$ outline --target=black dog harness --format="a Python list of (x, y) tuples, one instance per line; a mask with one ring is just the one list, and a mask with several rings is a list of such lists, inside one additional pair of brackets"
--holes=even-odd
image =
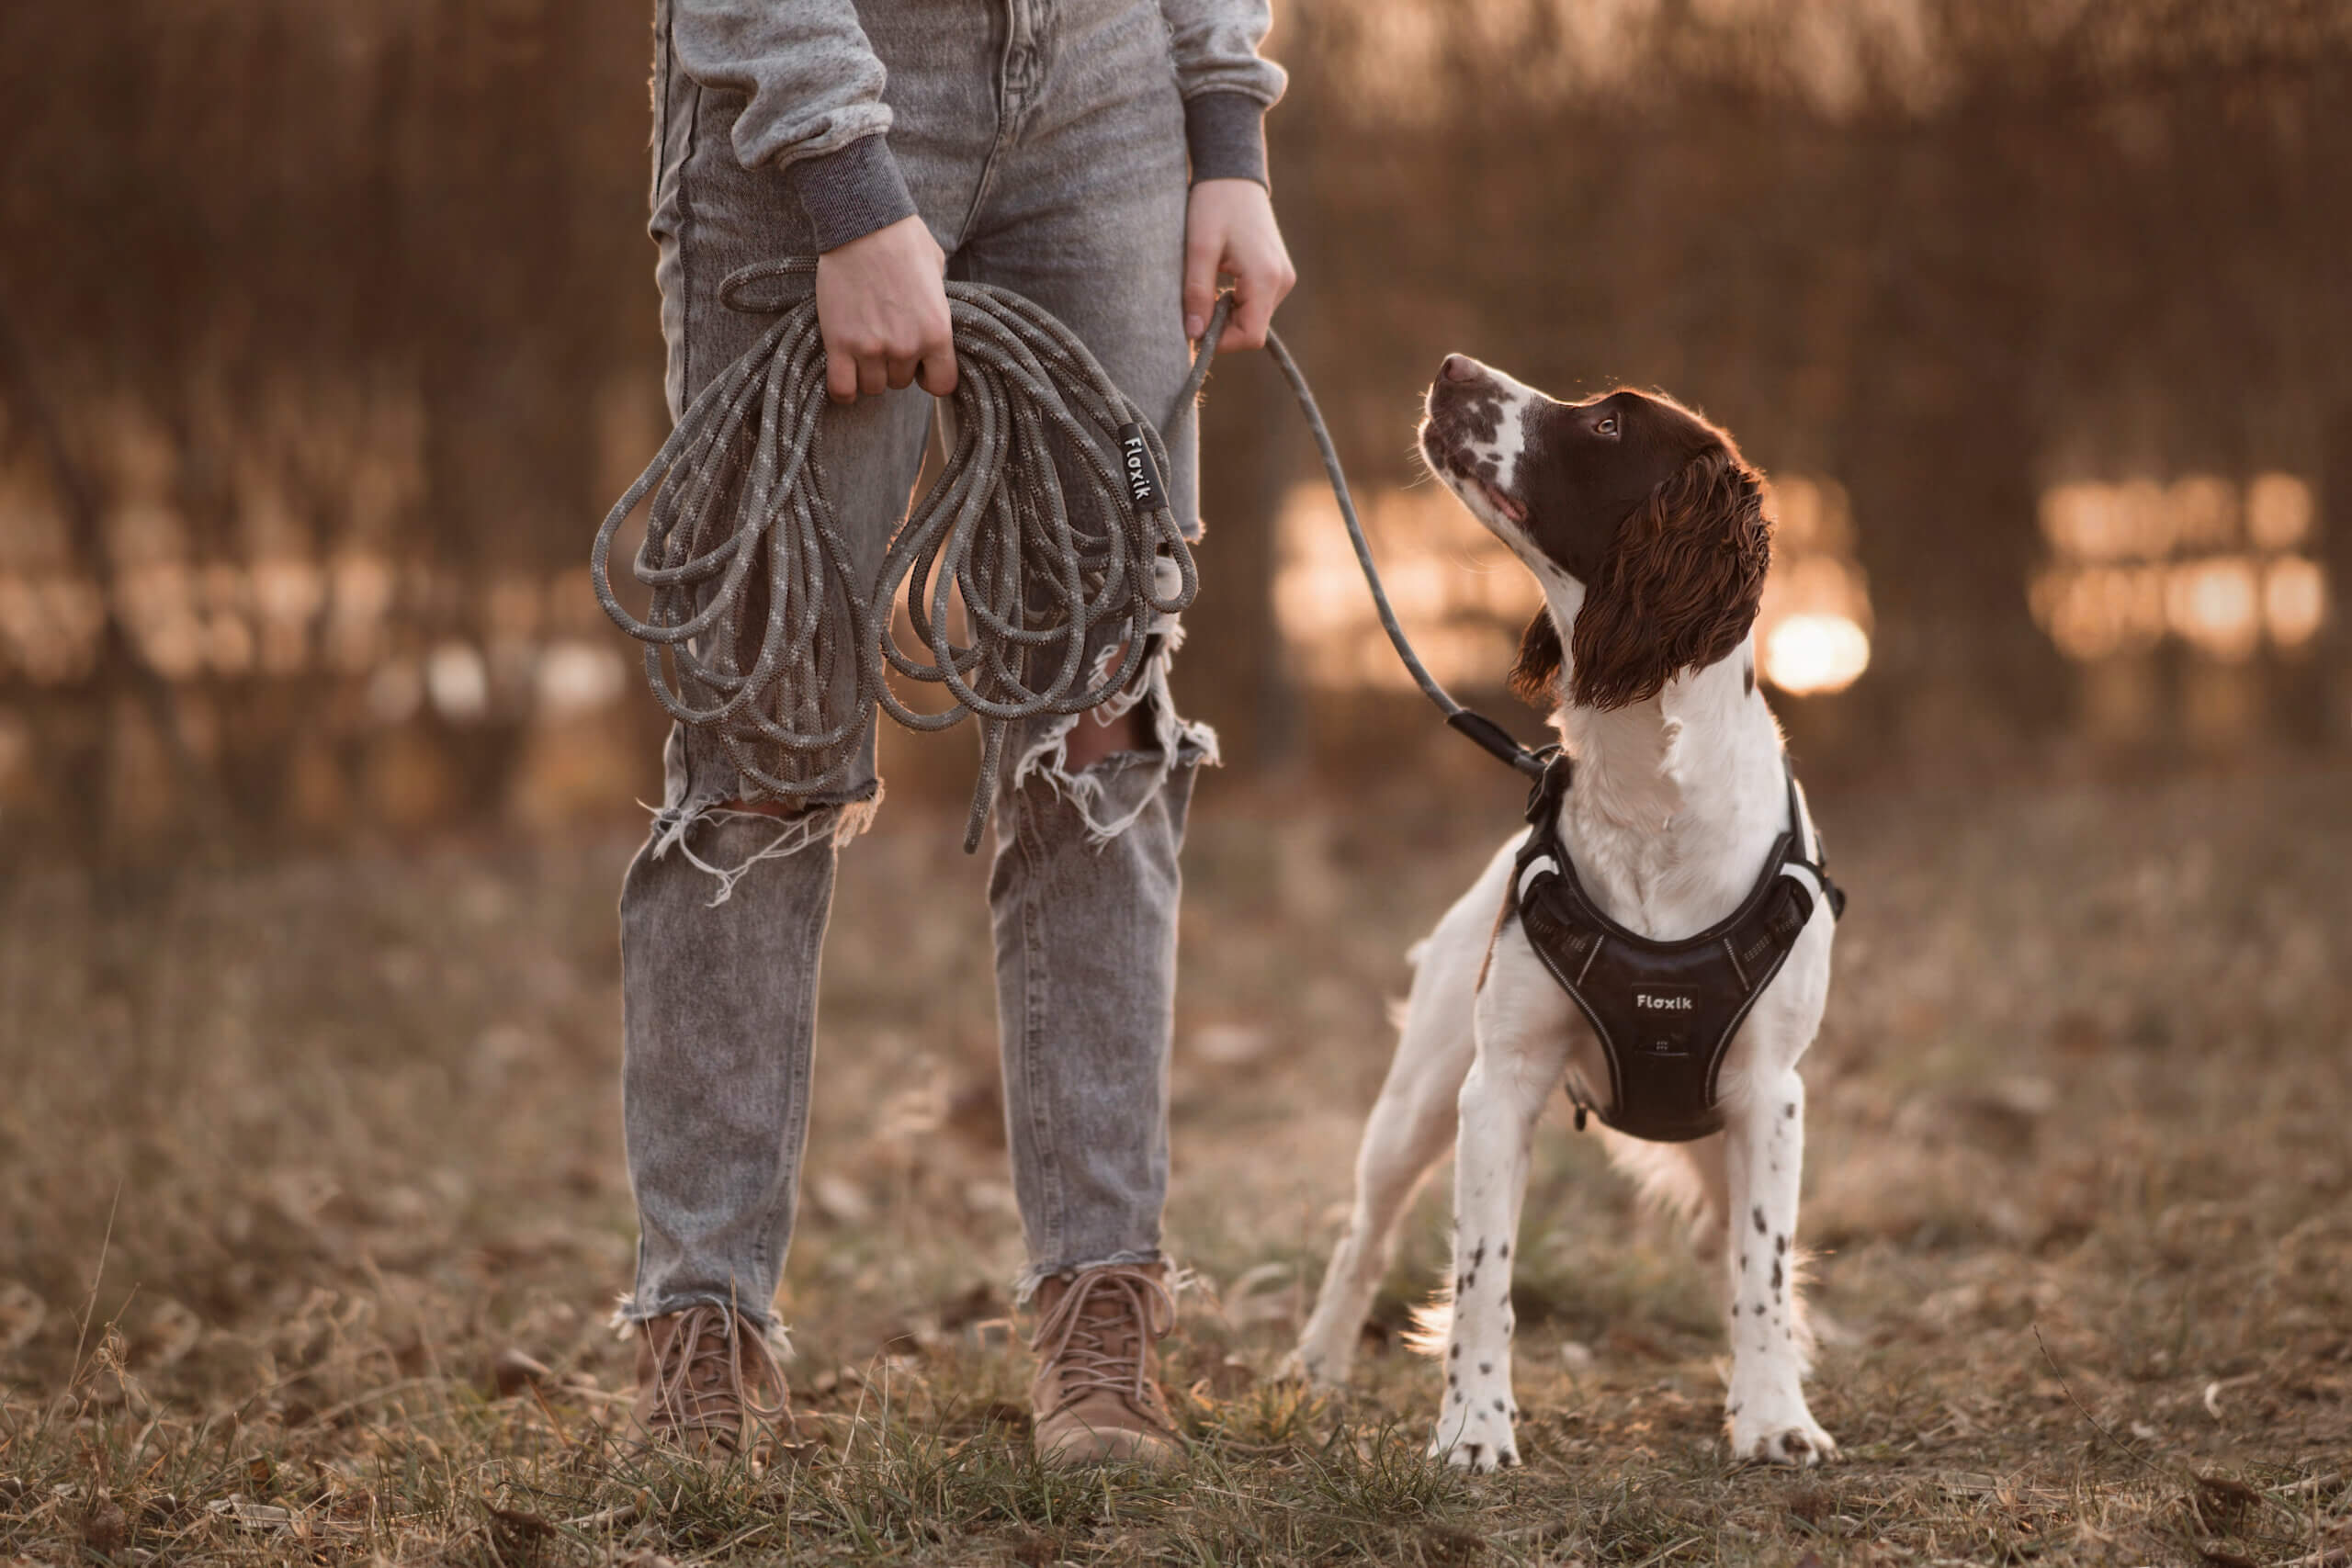
[(1571, 760), (1554, 750), (1532, 795), (1527, 815), (1532, 829), (1514, 865), (1510, 900), (1536, 954), (1593, 1026), (1611, 1076), (1611, 1110), (1591, 1106), (1570, 1087), (1580, 1131), (1589, 1112), (1622, 1133), (1653, 1142), (1684, 1142), (1708, 1135), (1724, 1125), (1717, 1102), (1717, 1077), (1731, 1041), (1758, 998), (1782, 966), (1814, 911), (1816, 895), (1827, 900), (1834, 919), (1842, 915), (1846, 897), (1826, 875), (1826, 861), (1804, 858), (1808, 826), (1792, 770), (1787, 771), (1789, 827), (1777, 838), (1756, 885), (1736, 910), (1710, 929), (1680, 941), (1658, 942), (1630, 931), (1605, 916), (1584, 891), (1558, 832), (1558, 815), (1570, 784)]

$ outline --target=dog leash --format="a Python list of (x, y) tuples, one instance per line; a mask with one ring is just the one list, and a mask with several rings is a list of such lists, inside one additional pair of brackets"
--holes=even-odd
[[(1270, 327), (1265, 347), (1289, 385), (1314, 439), (1379, 619), (1396, 652), (1423, 694), (1444, 716), (1447, 725), (1509, 766), (1541, 783), (1555, 748), (1531, 749), (1519, 742), (1498, 722), (1456, 702), (1417, 656), (1396, 617), (1381, 580), (1327, 424), (1306, 378), (1284, 345)], [(1213, 355), (1216, 329), (1214, 322), (1201, 348), (1203, 361)]]
[[(591, 550), (592, 580), (605, 614), (643, 647), (648, 688), (673, 719), (711, 731), (743, 775), (781, 799), (840, 787), (856, 763), (875, 708), (912, 731), (944, 730), (974, 717), (984, 739), (964, 847), (975, 851), (991, 805), (1008, 726), (1040, 714), (1080, 714), (1125, 693), (1156, 645), (1156, 626), (1193, 602), (1199, 579), (1162, 479), (1169, 462), (1160, 431), (1115, 385), (1069, 329), (1018, 293), (956, 280), (945, 284), (958, 362), (956, 450), (893, 539), (871, 588), (856, 592), (817, 437), (827, 398), (810, 258), (746, 267), (725, 279), (722, 302), (777, 321), (694, 400), (655, 457), (607, 513)], [(1416, 683), (1451, 726), (1499, 761), (1540, 781), (1549, 755), (1521, 746), (1497, 722), (1457, 703), (1414, 653), (1383, 586), (1326, 422), (1296, 362), (1271, 331), (1266, 343), (1311, 432), (1385, 632)], [(631, 571), (652, 593), (644, 620), (624, 609), (611, 586), (611, 547), (623, 524), (650, 497), (646, 535)], [(1165, 423), (1171, 430), (1193, 412), (1234, 301), (1220, 296)], [(1079, 533), (1050, 438), (1080, 455), (1076, 486), (1109, 522), (1100, 536)], [(885, 671), (945, 689), (954, 705), (936, 714), (911, 709), (891, 690)], [(890, 608), (902, 582), (910, 626), (930, 658), (910, 655), (891, 634)], [(970, 630), (962, 645), (949, 637), (950, 588), (961, 596)], [(1125, 649), (1114, 670), (1086, 657), (1089, 645)], [(785, 755), (782, 773), (760, 765), (763, 746)]]

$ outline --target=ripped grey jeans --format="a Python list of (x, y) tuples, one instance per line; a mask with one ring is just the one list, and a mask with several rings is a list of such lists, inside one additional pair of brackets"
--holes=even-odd
[[(809, 1105), (819, 971), (839, 844), (861, 830), (880, 798), (868, 734), (864, 768), (815, 809), (786, 819), (714, 808), (760, 794), (698, 731), (670, 737), (663, 807), (622, 889), (625, 1133), (641, 1234), (628, 1319), (720, 1301), (773, 1327), (772, 1308), (792, 1229)], [(1182, 842), (1194, 768), (1215, 760), (1215, 736), (1176, 716), (1166, 682), (1173, 626), (1136, 694), (1152, 745), (1072, 773), (1063, 755), (1070, 717), (1035, 719), (1008, 740), (990, 881), (1009, 1145), (1031, 1264), (1020, 1285), (1087, 1265), (1158, 1259), (1168, 1167), (1166, 1112)], [(947, 6), (864, 0), (859, 17), (888, 70), (893, 150), (955, 276), (1018, 289), (1070, 325), (1122, 388), (1148, 411), (1165, 410), (1190, 367), (1179, 308), (1187, 174), (1182, 114), (1164, 25), (1155, 0), (1068, 0)], [(767, 324), (719, 303), (721, 280), (748, 263), (813, 252), (806, 218), (775, 173), (741, 168), (729, 141), (741, 96), (693, 82), (673, 60), (665, 7), (658, 7), (653, 214), (673, 417)], [(870, 575), (908, 507), (933, 414), (932, 399), (912, 389), (829, 410), (821, 435), (844, 529)], [(1196, 447), (1190, 421), (1169, 442), (1178, 516), (1195, 515)]]

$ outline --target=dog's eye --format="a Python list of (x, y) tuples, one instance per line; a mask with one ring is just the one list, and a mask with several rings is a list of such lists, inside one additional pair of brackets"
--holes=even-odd
[(1619, 433), (1619, 420), (1613, 413), (1602, 417), (1595, 426), (1596, 433), (1605, 436), (1615, 437)]

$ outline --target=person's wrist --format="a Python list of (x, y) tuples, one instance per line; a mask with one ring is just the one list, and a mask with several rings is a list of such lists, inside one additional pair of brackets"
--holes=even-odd
[(918, 209), (884, 135), (877, 133), (851, 142), (831, 152), (800, 159), (785, 166), (782, 172), (787, 187), (808, 218), (817, 253), (825, 254), (915, 214)]
[(1270, 189), (1263, 124), (1266, 106), (1248, 95), (1230, 91), (1201, 94), (1185, 101), (1186, 139), (1191, 166), (1191, 181), (1195, 185), (1213, 179), (1245, 179)]

